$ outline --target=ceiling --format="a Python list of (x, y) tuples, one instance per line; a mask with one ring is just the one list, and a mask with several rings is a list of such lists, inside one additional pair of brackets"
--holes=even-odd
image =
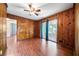
[(53, 15), (57, 13), (68, 9), (73, 7), (73, 4), (71, 3), (32, 3), (34, 6), (41, 9), (41, 13), (40, 11), (39, 16), (31, 15), (30, 17), (29, 12), (23, 10), (28, 8), (26, 7), (28, 3), (7, 3), (8, 7), (7, 9), (7, 13), (8, 13), (19, 16), (30, 19), (35, 20), (39, 20), (46, 17)]

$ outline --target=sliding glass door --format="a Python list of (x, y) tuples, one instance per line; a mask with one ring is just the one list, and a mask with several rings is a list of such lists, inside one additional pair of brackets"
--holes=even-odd
[(42, 38), (45, 39), (46, 39), (46, 22), (43, 22), (42, 25)]
[[(46, 39), (50, 41), (57, 42), (57, 19), (49, 20), (48, 23), (44, 22), (41, 23), (41, 37), (42, 37), (42, 39)], [(46, 24), (48, 24), (47, 26)], [(48, 27), (47, 27), (48, 26)], [(47, 29), (48, 29), (48, 30)], [(47, 30), (47, 31), (46, 31)], [(47, 33), (48, 33), (48, 34)], [(47, 35), (46, 35), (47, 34)], [(47, 36), (47, 37), (46, 37)]]
[(57, 19), (53, 19), (55, 20), (50, 20), (48, 24), (48, 40), (50, 40), (56, 42), (57, 42)]

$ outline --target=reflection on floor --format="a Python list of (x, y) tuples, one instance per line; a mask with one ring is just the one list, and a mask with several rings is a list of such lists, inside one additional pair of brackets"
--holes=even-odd
[(59, 56), (63, 55), (61, 56), (66, 55), (72, 55), (72, 51), (69, 50), (60, 46), (53, 42), (50, 41), (46, 42), (43, 38), (42, 40), (38, 39), (27, 39), (22, 41), (18, 41), (15, 39), (17, 37), (12, 38), (8, 38), (7, 41), (7, 47), (8, 45), (7, 50), (5, 55), (8, 56), (54, 56), (59, 55)]

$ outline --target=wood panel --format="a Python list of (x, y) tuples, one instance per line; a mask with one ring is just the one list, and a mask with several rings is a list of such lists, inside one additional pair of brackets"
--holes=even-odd
[(6, 14), (7, 10), (7, 9), (5, 5), (6, 4), (0, 3), (0, 55), (3, 55), (5, 51), (7, 46), (6, 41), (6, 18), (7, 12)]
[(63, 15), (63, 28), (62, 26), (63, 32), (62, 30), (63, 34), (62, 33), (63, 37), (63, 41), (64, 45), (69, 45), (68, 42), (69, 42), (68, 35), (69, 31), (68, 30), (69, 26), (68, 25), (69, 22), (68, 13), (66, 10), (65, 13), (64, 11), (62, 17)]
[(79, 3), (78, 3), (76, 4), (75, 5), (75, 55), (79, 56)]
[(8, 18), (11, 18), (17, 20), (17, 36), (18, 40), (24, 40), (25, 39), (34, 38), (34, 21), (32, 20), (21, 17), (9, 14), (8, 13)]
[[(75, 48), (74, 47), (74, 39), (75, 41), (74, 34), (75, 32), (74, 31), (75, 23), (74, 25), (75, 22), (73, 16), (74, 18), (74, 11), (73, 13), (74, 9), (72, 9), (74, 8), (70, 9), (58, 14), (58, 23), (59, 21), (58, 26), (58, 43), (61, 43), (66, 47), (70, 48), (71, 49)], [(61, 22), (61, 23), (60, 24), (60, 22)], [(62, 33), (62, 34), (61, 35), (61, 33)], [(62, 37), (61, 38), (61, 36), (62, 36)], [(61, 42), (61, 41), (62, 41), (63, 42)]]
[(63, 29), (62, 30), (63, 26), (63, 20), (62, 13), (64, 12), (60, 13), (57, 15), (58, 19), (58, 24), (57, 28), (58, 26), (57, 35), (57, 42), (61, 44), (63, 44), (63, 31), (62, 33)]
[(34, 23), (30, 21), (22, 20), (18, 20), (18, 39), (22, 39), (20, 40), (25, 39), (33, 38), (34, 32)]
[(35, 21), (34, 24), (34, 32), (35, 38), (40, 38), (40, 21)]

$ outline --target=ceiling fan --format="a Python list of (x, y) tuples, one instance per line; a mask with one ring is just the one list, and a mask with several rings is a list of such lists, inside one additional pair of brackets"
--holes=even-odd
[(30, 15), (34, 15), (33, 14), (37, 16), (39, 15), (39, 12), (41, 12), (41, 9), (33, 7), (32, 3), (28, 4), (29, 9), (24, 9), (24, 11), (28, 11)]

